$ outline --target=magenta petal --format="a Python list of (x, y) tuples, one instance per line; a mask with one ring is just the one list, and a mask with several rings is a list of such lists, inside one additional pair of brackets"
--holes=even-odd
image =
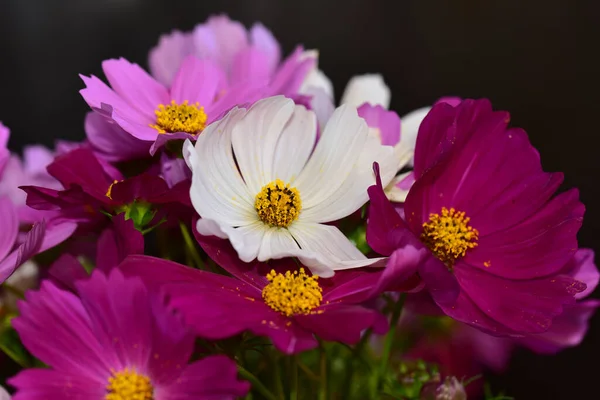
[(4, 259), (12, 249), (18, 236), (19, 227), (19, 223), (16, 209), (10, 199), (3, 197), (0, 200), (0, 221), (2, 221), (2, 229), (0, 229), (0, 260)]
[[(119, 365), (111, 348), (103, 346), (90, 326), (89, 316), (81, 304), (80, 299), (70, 292), (60, 290), (46, 280), (39, 291), (27, 291), (26, 296), (26, 301), (20, 301), (18, 305), (21, 315), (13, 320), (13, 324), (26, 348), (35, 356), (50, 366), (60, 371), (64, 374), (72, 374), (105, 385), (108, 373), (110, 369)], [(48, 336), (48, 327), (52, 327), (52, 340), (40, 340), (40, 338)]]
[[(116, 354), (122, 364), (111, 365), (112, 368), (134, 365), (144, 365), (148, 359), (152, 350), (151, 336), (147, 333), (152, 331), (152, 317), (147, 290), (140, 280), (135, 279), (125, 279), (119, 271), (115, 269), (108, 278), (98, 271), (94, 271), (90, 279), (78, 281), (75, 285), (90, 319), (90, 325), (104, 347), (110, 347)], [(137, 305), (147, 305), (141, 308)]]
[(65, 288), (71, 291), (76, 291), (75, 282), (81, 279), (87, 279), (89, 276), (79, 261), (73, 256), (69, 254), (62, 254), (51, 266), (48, 272), (53, 282), (57, 283), (61, 287)]
[(405, 223), (385, 195), (381, 182), (378, 166), (376, 166), (376, 170), (377, 184), (368, 188), (368, 192), (370, 201), (369, 208), (369, 217), (367, 223), (367, 229), (366, 236), (369, 246), (379, 254), (388, 256), (392, 254), (397, 247), (397, 243), (394, 243), (390, 234), (394, 231), (399, 235), (404, 228), (407, 235), (412, 235)]
[(119, 264), (130, 254), (143, 254), (144, 250), (144, 236), (134, 226), (133, 220), (125, 220), (125, 214), (123, 213), (112, 218), (112, 225), (103, 231), (98, 240), (98, 251), (96, 261), (96, 267), (101, 270), (108, 272)]
[(316, 59), (313, 57), (305, 57), (303, 60), (303, 49), (299, 47), (283, 62), (274, 76), (271, 85), (271, 95), (281, 94), (287, 97), (291, 97), (297, 94), (301, 86), (309, 72), (316, 67)]
[(0, 282), (4, 282), (17, 268), (34, 255), (40, 251), (44, 237), (46, 226), (45, 222), (41, 221), (33, 226), (31, 230), (28, 233), (23, 243), (18, 248), (14, 250), (5, 258), (0, 263)]
[(111, 197), (114, 202), (126, 204), (132, 202), (135, 200), (144, 200), (150, 202), (166, 193), (169, 189), (165, 181), (161, 177), (144, 173), (133, 177), (120, 182), (114, 183), (111, 190)]
[(159, 104), (166, 104), (170, 102), (169, 94), (166, 88), (155, 80), (137, 64), (131, 63), (123, 58), (106, 60), (102, 64), (103, 70), (113, 90), (120, 96), (127, 101), (129, 105), (145, 116), (150, 119), (154, 119), (154, 110), (156, 110)]
[(116, 124), (111, 122), (101, 115), (95, 112), (89, 112), (86, 116), (84, 125), (87, 138), (94, 149), (101, 153), (104, 158), (109, 161), (125, 161), (145, 157), (148, 155), (150, 144), (149, 142), (140, 140), (129, 134)]
[(236, 54), (240, 51), (248, 46), (248, 39), (245, 27), (240, 22), (232, 21), (225, 15), (211, 16), (206, 23), (196, 26), (193, 32), (193, 41), (196, 54), (201, 58), (205, 58), (213, 60), (222, 68), (228, 72)]
[[(563, 311), (563, 306), (575, 303), (574, 295), (584, 290), (585, 285), (565, 275), (560, 275), (532, 280), (518, 281), (499, 278), (467, 265), (458, 263), (454, 268), (454, 272), (459, 282), (463, 292), (477, 307), (494, 321), (491, 326), (483, 327), (497, 334), (505, 334), (513, 332), (526, 333), (539, 333), (547, 331), (550, 327), (553, 319)], [(472, 315), (462, 306), (460, 298), (455, 307), (439, 304), (447, 315), (464, 322), (475, 326), (479, 326), (479, 317)]]
[(171, 158), (167, 155), (163, 153), (161, 156), (160, 166), (161, 168), (161, 175), (169, 187), (171, 188), (176, 185), (176, 184), (185, 180), (191, 179), (191, 171), (183, 159), (177, 158)]
[(569, 347), (573, 347), (579, 345), (583, 340), (587, 332), (590, 319), (600, 305), (600, 300), (588, 300), (565, 308), (562, 314), (557, 317), (552, 321), (552, 325), (547, 332), (537, 335), (533, 335), (518, 339), (518, 343), (527, 347), (537, 353), (548, 354), (552, 354)]
[(155, 397), (168, 399), (231, 400), (245, 396), (250, 388), (249, 382), (237, 380), (237, 367), (235, 362), (223, 355), (213, 355), (188, 365), (177, 379), (175, 383), (165, 387), (160, 387), (155, 390)]
[(91, 150), (83, 148), (79, 148), (60, 156), (56, 157), (55, 161), (47, 167), (49, 173), (59, 181), (66, 188), (75, 185), (82, 187), (85, 192), (100, 200), (105, 200), (108, 187), (112, 184), (113, 180), (106, 172)]
[(130, 255), (117, 267), (125, 276), (134, 277), (138, 277), (146, 284), (152, 286), (158, 286), (163, 283), (170, 282), (192, 282), (202, 278), (198, 270), (170, 261), (153, 257), (141, 255)]
[(149, 56), (149, 67), (150, 71), (155, 78), (165, 86), (170, 87), (173, 80), (185, 56), (193, 53), (193, 42), (191, 33), (183, 33), (179, 31), (174, 31), (169, 34), (160, 36), (158, 45), (151, 50)]
[(226, 77), (224, 72), (210, 60), (201, 60), (194, 56), (189, 55), (185, 58), (173, 82), (170, 93), (172, 99), (179, 104), (187, 101), (192, 104), (198, 102), (201, 106), (206, 107), (212, 103), (219, 92), (225, 88), (226, 84)]
[(150, 148), (150, 155), (154, 156), (158, 150), (159, 150), (168, 142), (174, 140), (183, 140), (188, 139), (192, 141), (196, 141), (196, 134), (191, 134), (184, 132), (173, 132), (175, 133), (156, 134), (154, 138), (154, 142), (152, 144)]
[(252, 27), (249, 34), (252, 47), (260, 50), (266, 54), (268, 59), (269, 71), (273, 72), (279, 63), (281, 58), (281, 50), (279, 44), (271, 32), (260, 23), (255, 23)]
[(272, 68), (273, 66), (269, 64), (269, 58), (268, 54), (260, 50), (253, 48), (248, 48), (239, 52), (234, 59), (230, 75), (230, 84), (233, 85), (244, 83), (256, 79), (260, 80), (269, 78), (273, 71)]
[(594, 262), (594, 251), (590, 249), (579, 249), (564, 268), (564, 272), (572, 278), (584, 283), (587, 286), (585, 290), (575, 295), (575, 299), (582, 299), (592, 294), (598, 285), (600, 278), (600, 272)]
[(358, 108), (358, 113), (366, 122), (369, 128), (374, 128), (378, 130), (382, 144), (388, 146), (395, 146), (400, 140), (400, 119), (396, 112), (387, 110), (380, 105), (373, 106), (373, 105), (366, 103)]
[(461, 289), (456, 277), (443, 263), (431, 254), (425, 261), (419, 265), (418, 272), (425, 285), (426, 290), (430, 293), (434, 301), (441, 307), (452, 307), (458, 298)]
[(318, 312), (305, 315), (298, 315), (293, 318), (305, 329), (314, 333), (320, 338), (327, 341), (338, 341), (347, 344), (356, 344), (359, 340), (363, 331), (374, 326), (379, 319), (379, 312), (356, 305), (340, 305), (327, 306), (321, 310), (324, 312)]
[(17, 389), (17, 393), (11, 398), (14, 400), (62, 400), (66, 399), (83, 400), (101, 400), (105, 398), (108, 375), (105, 382), (96, 381), (83, 376), (77, 373), (66, 373), (63, 371), (36, 368), (23, 370), (17, 375), (9, 379), (8, 383)]

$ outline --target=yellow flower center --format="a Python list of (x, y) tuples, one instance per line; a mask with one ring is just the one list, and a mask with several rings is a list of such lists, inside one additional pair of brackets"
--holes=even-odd
[(277, 273), (273, 270), (266, 276), (269, 282), (262, 291), (262, 297), (266, 304), (274, 310), (279, 312), (286, 316), (290, 316), (298, 314), (308, 314), (314, 309), (320, 306), (322, 299), (322, 289), (318, 283), (318, 276), (310, 276), (306, 274), (304, 269), (300, 267), (300, 270), (292, 272), (288, 271), (285, 274)]
[(478, 231), (469, 225), (470, 218), (466, 217), (464, 212), (459, 212), (452, 208), (448, 209), (443, 207), (440, 215), (436, 213), (431, 213), (427, 222), (423, 224), (423, 231), (420, 237), (423, 242), (432, 252), (435, 256), (443, 262), (447, 267), (452, 268), (457, 259), (464, 256), (467, 250), (476, 247), (479, 233)]
[(153, 387), (149, 378), (143, 375), (137, 373), (133, 370), (127, 368), (119, 372), (114, 373), (108, 380), (109, 382), (106, 388), (108, 392), (105, 397), (105, 400), (153, 400)]
[(287, 184), (278, 179), (264, 186), (256, 196), (255, 201), (255, 208), (261, 221), (271, 226), (278, 227), (287, 227), (298, 218), (301, 210), (301, 202), (299, 193), (296, 188), (292, 188)]
[(205, 127), (207, 119), (207, 115), (204, 111), (204, 107), (201, 107), (199, 103), (189, 104), (187, 100), (181, 104), (177, 104), (173, 99), (169, 105), (160, 104), (155, 111), (156, 117), (156, 125), (150, 124), (150, 126), (162, 134), (167, 133), (180, 132), (184, 132), (192, 134), (202, 131)]

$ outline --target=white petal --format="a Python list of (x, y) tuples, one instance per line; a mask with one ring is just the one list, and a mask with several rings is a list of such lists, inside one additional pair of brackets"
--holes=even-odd
[[(344, 141), (336, 140), (334, 151), (348, 152), (348, 159), (337, 161), (333, 156), (325, 157), (339, 163), (341, 168), (334, 170), (326, 177), (324, 172), (321, 180), (313, 178), (313, 189), (312, 193), (302, 185), (297, 185), (303, 205), (299, 221), (326, 222), (337, 220), (351, 214), (365, 204), (368, 199), (367, 188), (375, 183), (375, 178), (373, 172), (373, 162), (379, 162), (382, 180), (384, 185), (392, 179), (397, 171), (397, 160), (392, 147), (381, 145), (379, 139), (373, 135), (369, 135), (368, 130), (361, 129), (357, 136), (363, 136), (356, 160), (350, 160), (350, 151), (345, 150)], [(319, 142), (319, 146), (332, 135), (329, 125)], [(339, 129), (343, 135), (353, 135), (352, 131), (342, 125)], [(301, 174), (312, 174), (319, 177), (317, 172), (307, 169)], [(313, 158), (318, 155), (316, 150)]]
[(295, 105), (294, 112), (283, 129), (276, 145), (274, 156), (274, 162), (272, 168), (274, 178), (278, 178), (287, 183), (293, 181), (303, 169), (315, 145), (317, 130), (315, 113), (308, 110), (302, 105)]
[(183, 153), (187, 163), (192, 171), (192, 183), (190, 191), (190, 195), (193, 206), (201, 217), (215, 220), (230, 226), (243, 226), (253, 222), (258, 218), (254, 209), (254, 199), (250, 194), (236, 167), (231, 148), (231, 135), (232, 127), (246, 112), (242, 109), (233, 109), (227, 116), (220, 121), (209, 125), (198, 138), (194, 147), (188, 140), (184, 146)]
[[(417, 136), (420, 125), (425, 117), (431, 109), (431, 107), (424, 107), (415, 110), (401, 117), (401, 139), (398, 146), (405, 150), (415, 150)], [(412, 158), (408, 165), (413, 166)]]
[(348, 104), (354, 107), (358, 107), (365, 103), (368, 103), (372, 105), (380, 105), (387, 109), (389, 106), (391, 95), (390, 90), (384, 81), (382, 76), (378, 74), (366, 74), (364, 75), (354, 76), (348, 83), (342, 97), (341, 104)]
[(232, 138), (232, 145), (239, 168), (252, 196), (258, 194), (262, 187), (275, 179), (273, 168), (277, 143), (286, 124), (294, 111), (294, 102), (282, 96), (275, 96), (258, 101), (251, 107), (243, 118), (233, 127)]
[(310, 95), (313, 89), (321, 89), (329, 98), (333, 99), (334, 93), (333, 85), (329, 78), (325, 75), (323, 71), (317, 68), (315, 68), (308, 73), (300, 89), (299, 90), (300, 94)]
[(257, 258), (263, 238), (268, 227), (260, 221), (253, 224), (238, 228), (234, 228), (225, 224), (221, 224), (214, 220), (208, 219), (199, 219), (196, 228), (199, 233), (206, 236), (216, 236), (223, 239), (228, 239), (238, 254), (239, 258), (245, 262), (249, 262)]
[(287, 257), (291, 255), (296, 254), (301, 250), (288, 230), (284, 228), (271, 227), (267, 229), (262, 239), (261, 247), (260, 248), (257, 259), (260, 261), (265, 261), (271, 259), (275, 259)]
[(310, 268), (313, 273), (325, 277), (329, 277), (333, 275), (335, 270), (356, 268), (371, 265), (382, 260), (381, 258), (371, 259), (366, 258), (344, 235), (339, 229), (333, 226), (308, 223), (295, 223), (288, 228), (296, 241), (301, 246), (301, 251), (296, 255), (304, 265)]
[(303, 209), (308, 209), (324, 201), (342, 185), (345, 179), (351, 175), (353, 167), (359, 158), (368, 135), (368, 129), (364, 120), (359, 117), (355, 108), (348, 106), (341, 106), (336, 110), (327, 124), (310, 159), (294, 184), (300, 193)]

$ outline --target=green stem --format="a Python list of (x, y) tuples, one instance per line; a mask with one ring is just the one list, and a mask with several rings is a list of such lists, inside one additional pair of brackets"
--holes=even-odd
[(263, 397), (268, 400), (277, 400), (277, 397), (271, 392), (269, 390), (260, 380), (249, 371), (242, 366), (238, 364), (238, 371), (242, 377), (248, 380), (252, 384), (252, 388), (260, 392)]
[(273, 374), (274, 384), (278, 399), (284, 399), (285, 397), (284, 391), (283, 384), (281, 377), (280, 365), (278, 361), (278, 357), (275, 349), (273, 348), (269, 355), (272, 367), (273, 367)]
[(328, 380), (327, 368), (328, 370), (327, 361), (327, 355), (322, 343), (320, 343), (320, 349), (319, 347), (320, 355), (320, 381), (319, 400), (326, 400), (329, 398), (328, 393), (328, 385), (327, 378)]
[(291, 366), (291, 381), (290, 400), (298, 400), (298, 393), (299, 389), (298, 380), (298, 360), (296, 355), (294, 355), (293, 357), (292, 355)]
[(402, 311), (406, 295), (403, 293), (396, 302), (392, 311), (392, 315), (390, 321), (390, 328), (385, 338), (383, 351), (380, 363), (380, 368), (377, 375), (376, 386), (376, 391), (379, 391), (382, 383), (382, 380), (385, 376), (387, 372), (392, 349), (396, 334), (398, 322)]
[(362, 356), (363, 350), (371, 335), (372, 331), (371, 329), (368, 329), (363, 335), (358, 343), (353, 350), (353, 355), (348, 368), (346, 372), (346, 375), (343, 381), (344, 388), (343, 391), (342, 399), (350, 398), (353, 377), (355, 372), (355, 368), (358, 361)]
[(204, 264), (195, 244), (186, 226), (183, 222), (179, 222), (180, 229), (187, 249), (189, 253), (197, 268), (203, 269)]

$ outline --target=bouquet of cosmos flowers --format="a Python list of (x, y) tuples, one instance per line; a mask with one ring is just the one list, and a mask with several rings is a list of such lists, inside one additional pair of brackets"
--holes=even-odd
[(577, 235), (585, 211), (575, 188), (556, 194), (564, 176), (542, 171), (539, 155), (523, 130), (510, 126), (508, 112), (494, 110), (489, 101), (447, 97), (401, 118), (388, 108), (391, 93), (379, 75), (359, 75), (350, 81), (336, 108), (330, 82), (318, 66), (318, 53), (299, 47), (284, 59), (272, 33), (259, 23), (248, 29), (224, 16), (213, 16), (190, 32), (176, 31), (162, 37), (149, 54), (149, 71), (122, 58), (103, 61), (105, 79), (83, 75), (82, 97), (91, 108), (84, 121), (85, 142), (57, 142), (53, 151), (37, 146), (26, 147), (21, 158), (6, 148), (10, 130), (0, 124), (0, 275), (2, 290), (0, 341), (5, 387), (15, 400), (352, 399), (426, 399), (507, 398), (490, 392), (480, 372), (504, 370), (515, 347), (523, 346), (540, 353), (553, 353), (581, 342), (598, 301), (586, 298), (599, 282), (592, 250), (578, 248)]

